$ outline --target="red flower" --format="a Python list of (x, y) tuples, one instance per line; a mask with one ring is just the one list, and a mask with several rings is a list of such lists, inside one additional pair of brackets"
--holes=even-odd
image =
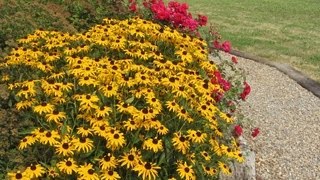
[(240, 95), (241, 99), (244, 100), (245, 100), (248, 95), (250, 94), (251, 90), (251, 89), (250, 85), (246, 82), (244, 82), (245, 87), (243, 91)]
[(255, 128), (255, 130), (254, 128), (251, 134), (253, 138), (254, 137), (255, 138), (260, 132), (259, 128)]
[(240, 125), (236, 125), (234, 128), (234, 134), (238, 137), (242, 135), (243, 131), (242, 127)]
[(134, 2), (130, 4), (129, 9), (130, 11), (135, 12), (137, 11), (137, 4)]
[(206, 25), (208, 20), (207, 16), (199, 15), (198, 16), (198, 22), (200, 26), (205, 26)]
[(233, 56), (232, 57), (231, 59), (233, 63), (237, 64), (238, 62), (237, 57)]
[(231, 47), (231, 43), (228, 41), (224, 41), (226, 42), (223, 42), (221, 46), (222, 50), (228, 53), (229, 51), (230, 53)]
[(220, 44), (216, 39), (213, 43), (214, 48), (219, 49), (221, 48), (221, 45)]

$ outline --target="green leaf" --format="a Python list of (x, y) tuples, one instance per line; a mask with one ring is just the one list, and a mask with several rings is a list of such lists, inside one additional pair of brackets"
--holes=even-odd
[(133, 102), (134, 100), (134, 96), (132, 96), (132, 97), (127, 99), (126, 101), (125, 99), (125, 103), (129, 104)]

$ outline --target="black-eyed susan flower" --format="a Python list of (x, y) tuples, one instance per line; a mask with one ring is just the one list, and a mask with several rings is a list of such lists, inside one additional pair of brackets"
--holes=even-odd
[(111, 170), (104, 170), (102, 171), (100, 176), (102, 180), (114, 180), (121, 179), (120, 174), (119, 176), (118, 172), (115, 171), (110, 169)]
[(56, 145), (54, 144), (58, 143), (58, 139), (60, 139), (60, 136), (58, 132), (54, 130), (50, 130), (52, 131), (45, 131), (44, 135), (40, 136), (39, 141), (41, 142), (39, 143), (45, 144), (49, 144), (51, 146)]
[(161, 135), (166, 135), (169, 131), (169, 129), (163, 125), (162, 124), (155, 129), (157, 129), (157, 133)]
[(175, 149), (183, 154), (186, 154), (190, 147), (190, 143), (186, 136), (185, 136), (180, 133), (174, 133), (174, 137), (172, 138), (172, 142), (174, 146)]
[(68, 156), (66, 157), (73, 155), (75, 150), (75, 148), (71, 142), (71, 141), (67, 139), (60, 142), (58, 142), (54, 145), (55, 147), (55, 152), (59, 155), (64, 156)]
[(117, 159), (110, 153), (107, 153), (106, 155), (99, 159), (97, 159), (99, 163), (99, 168), (100, 166), (101, 170), (105, 170), (114, 169), (117, 167), (118, 163)]
[(74, 172), (77, 172), (78, 166), (76, 161), (72, 158), (67, 158), (69, 159), (65, 159), (57, 163), (56, 165), (58, 168), (60, 172), (65, 173), (69, 175), (70, 175)]
[(96, 116), (99, 116), (97, 117), (102, 116), (103, 117), (109, 115), (109, 113), (110, 113), (112, 109), (110, 107), (106, 106), (101, 106), (100, 108), (96, 109)]
[(31, 178), (24, 172), (18, 171), (16, 172), (8, 172), (8, 174), (7, 174), (9, 179), (12, 180), (31, 180)]
[(156, 153), (159, 151), (162, 151), (163, 149), (163, 145), (162, 140), (157, 138), (157, 137), (153, 138), (149, 138), (143, 142), (143, 149), (150, 150)]
[(67, 118), (66, 113), (61, 111), (59, 113), (59, 111), (55, 109), (56, 110), (51, 111), (53, 112), (45, 115), (47, 116), (45, 116), (47, 121), (50, 122), (54, 122), (58, 124), (59, 123)]
[(218, 163), (219, 168), (223, 174), (230, 175), (232, 172), (232, 170), (224, 163), (220, 161)]
[(152, 179), (156, 179), (158, 176), (158, 171), (156, 170), (162, 169), (158, 166), (156, 166), (156, 164), (148, 162), (142, 162), (140, 163), (132, 169), (137, 172), (138, 172), (138, 176), (141, 176), (143, 180), (148, 179), (148, 180)]
[(202, 168), (205, 174), (209, 176), (213, 176), (217, 174), (217, 170), (214, 168), (204, 165), (202, 165)]
[(86, 137), (82, 137), (78, 138), (75, 138), (71, 141), (74, 145), (76, 151), (79, 152), (84, 151), (82, 152), (86, 153), (90, 151), (94, 148), (93, 142), (90, 138)]
[(32, 164), (31, 166), (27, 167), (25, 171), (24, 172), (26, 175), (32, 179), (35, 178), (39, 178), (43, 176), (45, 172), (45, 168), (43, 167), (39, 164), (34, 165)]
[(93, 165), (89, 163), (85, 163), (84, 165), (80, 165), (77, 169), (77, 173), (78, 173), (80, 177), (78, 177), (78, 179), (85, 180), (99, 180), (99, 176), (98, 175), (93, 168)]
[(207, 134), (199, 131), (191, 130), (191, 129), (187, 131), (188, 135), (187, 137), (193, 142), (198, 143), (204, 143), (207, 137)]
[(121, 166), (125, 166), (128, 169), (130, 169), (136, 166), (142, 159), (140, 151), (135, 148), (132, 148), (130, 151), (121, 156), (119, 160), (118, 160)]
[(195, 173), (191, 165), (190, 167), (186, 162), (182, 163), (183, 162), (178, 162), (177, 167), (177, 171), (180, 177), (180, 178), (188, 180), (195, 180), (196, 178)]
[(132, 131), (137, 129), (141, 126), (138, 124), (140, 124), (139, 120), (138, 122), (137, 119), (127, 119), (129, 120), (125, 121), (123, 126), (124, 126), (127, 131)]
[(98, 96), (93, 94), (86, 94), (82, 95), (77, 95), (76, 94), (75, 99), (80, 102), (80, 107), (79, 109), (87, 112), (91, 110), (92, 109), (97, 109), (99, 106), (96, 104), (99, 100)]
[(16, 107), (18, 111), (23, 110), (25, 110), (32, 107), (36, 102), (36, 100), (34, 99), (28, 99), (28, 100), (17, 102), (15, 106)]
[(21, 150), (24, 149), (29, 146), (30, 146), (36, 142), (37, 141), (37, 137), (36, 139), (35, 135), (29, 135), (31, 136), (26, 136), (22, 139), (20, 141), (19, 147), (17, 147)]
[(33, 111), (41, 115), (44, 114), (48, 113), (52, 113), (54, 109), (54, 105), (51, 104), (46, 102), (42, 102), (42, 103), (38, 105), (33, 108)]
[(106, 146), (108, 148), (112, 148), (110, 149), (114, 150), (118, 149), (122, 147), (126, 144), (126, 140), (125, 139), (124, 134), (119, 131), (111, 129), (108, 133), (107, 131), (105, 138), (107, 139), (107, 143)]
[(85, 127), (78, 127), (77, 130), (77, 134), (83, 137), (86, 137), (93, 134), (93, 132), (91, 128)]
[(205, 159), (203, 160), (210, 161), (211, 159), (211, 157), (207, 151), (203, 151), (199, 153), (201, 154), (201, 156)]
[(59, 176), (58, 169), (55, 167), (48, 167), (46, 171), (47, 176), (51, 178), (55, 178), (55, 177)]

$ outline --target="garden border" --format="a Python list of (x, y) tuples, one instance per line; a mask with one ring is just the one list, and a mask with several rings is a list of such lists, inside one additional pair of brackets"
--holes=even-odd
[(292, 79), (295, 81), (304, 88), (313, 93), (316, 97), (320, 98), (320, 83), (308, 77), (299, 71), (286, 64), (281, 63), (273, 62), (269, 60), (256, 56), (243, 52), (236, 50), (231, 50), (229, 53), (233, 55), (247, 59), (253, 60), (253, 61), (267, 65), (275, 68), (281, 72), (287, 75)]

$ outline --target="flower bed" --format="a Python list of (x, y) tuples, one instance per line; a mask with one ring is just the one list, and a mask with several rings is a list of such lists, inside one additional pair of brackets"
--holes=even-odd
[[(2, 72), (6, 73), (3, 79), (9, 83), (9, 89), (15, 96), (16, 102), (15, 107), (25, 118), (33, 121), (36, 125), (27, 129), (18, 147), (22, 151), (35, 152), (44, 151), (35, 162), (25, 162), (24, 167), (8, 173), (9, 178), (24, 179), (46, 177), (68, 179), (76, 178), (83, 179), (114, 179), (138, 177), (145, 179), (155, 179), (159, 177), (169, 179), (217, 178), (220, 172), (227, 174), (232, 173), (227, 163), (234, 161), (243, 162), (244, 158), (237, 142), (233, 135), (233, 127), (239, 120), (233, 115), (239, 98), (245, 99), (250, 90), (246, 84), (245, 90), (239, 78), (229, 80), (222, 68), (209, 59), (209, 47), (206, 41), (196, 36), (196, 28), (186, 30), (185, 25), (180, 26), (173, 22), (173, 27), (137, 17), (121, 20), (106, 18), (103, 22), (82, 33), (72, 34), (55, 31), (38, 30), (24, 38), (18, 40), (19, 44), (5, 59), (5, 63), (1, 65)], [(183, 7), (178, 4), (171, 4), (174, 8)], [(203, 22), (205, 18), (198, 18)]]

